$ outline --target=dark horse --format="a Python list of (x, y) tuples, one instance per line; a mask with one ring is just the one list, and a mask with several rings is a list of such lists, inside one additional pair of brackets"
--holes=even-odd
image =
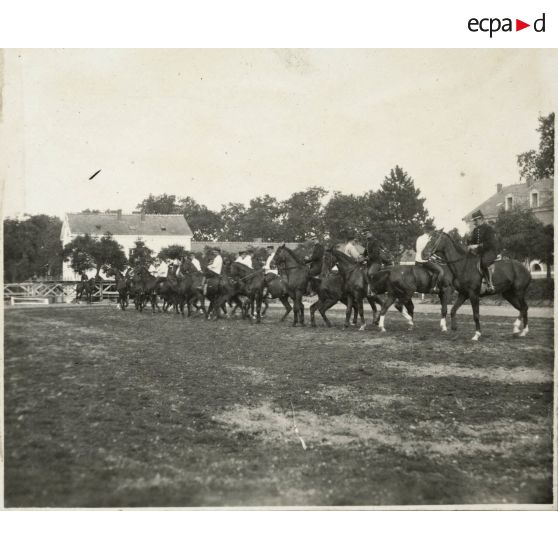
[(132, 287), (131, 289), (134, 294), (134, 299), (137, 310), (142, 311), (147, 303), (147, 301), (151, 301), (152, 312), (154, 313), (156, 308), (160, 313), (160, 309), (157, 303), (157, 291), (159, 284), (165, 281), (165, 278), (153, 276), (147, 269), (141, 268), (134, 276), (132, 279)]
[[(458, 298), (451, 310), (451, 326), (453, 330), (457, 329), (456, 322), (456, 313), (460, 306), (468, 299), (471, 303), (476, 330), (472, 340), (477, 342), (481, 335), (479, 307), (479, 297), (491, 294), (500, 294), (521, 313), (514, 323), (513, 333), (523, 337), (528, 333), (528, 307), (525, 297), (527, 289), (531, 281), (530, 272), (519, 262), (513, 259), (496, 261), (494, 265), (493, 281), (495, 292), (487, 294), (479, 266), (479, 256), (471, 253), (463, 246), (456, 242), (446, 232), (441, 232), (432, 237), (423, 251), (423, 256), (427, 258), (433, 254), (442, 257), (453, 273), (453, 284), (458, 293)], [(523, 329), (519, 328), (523, 321)]]
[(106, 272), (108, 277), (113, 276), (115, 277), (116, 289), (118, 293), (118, 297), (117, 304), (119, 304), (122, 310), (124, 311), (128, 305), (128, 289), (129, 269), (125, 276), (119, 270), (112, 268), (108, 268)]
[(301, 258), (283, 244), (277, 250), (271, 264), (275, 266), (280, 272), (285, 283), (288, 296), (293, 300), (294, 314), (293, 326), (299, 324), (304, 327), (304, 306), (302, 302), (302, 298), (306, 291), (309, 279), (309, 269)]
[(283, 322), (292, 310), (292, 307), (289, 300), (286, 284), (280, 275), (273, 273), (268, 273), (264, 276), (265, 284), (267, 291), (266, 295), (262, 301), (265, 307), (262, 313), (262, 317), (264, 316), (267, 309), (267, 300), (278, 299), (283, 305), (286, 311), (279, 321)]
[[(411, 330), (414, 326), (414, 305), (412, 299), (413, 293), (430, 293), (432, 289), (433, 278), (431, 273), (421, 266), (411, 265), (397, 265), (378, 272), (371, 279), (371, 287), (377, 294), (386, 293), (386, 298), (381, 308), (378, 324), (380, 331), (385, 332), (384, 322), (386, 313), (391, 305), (396, 301), (396, 307), (406, 319)], [(453, 291), (452, 284), (453, 277), (450, 269), (444, 266), (444, 276), (438, 296), (441, 304), (441, 313), (440, 326), (442, 333), (447, 331), (446, 319), (447, 315), (447, 307)]]
[[(361, 323), (361, 330), (365, 330), (366, 324), (364, 318), (363, 301), (367, 296), (367, 282), (366, 273), (360, 264), (354, 258), (335, 248), (329, 248), (325, 251), (331, 253), (333, 260), (337, 265), (341, 276), (343, 280), (343, 295), (347, 300), (342, 300), (346, 305), (345, 327), (349, 327), (351, 315), (354, 306), (357, 308)], [(374, 308), (373, 303), (369, 301), (374, 313)]]
[(261, 309), (263, 296), (264, 282), (264, 271), (261, 267), (255, 270), (239, 262), (233, 262), (230, 267), (230, 278), (236, 282), (237, 290), (237, 295), (243, 295), (248, 297), (250, 308), (249, 316), (252, 320), (255, 311), (256, 317), (256, 323), (261, 323)]
[[(315, 289), (318, 295), (318, 300), (310, 306), (311, 325), (315, 328), (315, 310), (319, 311), (327, 327), (331, 327), (331, 323), (327, 317), (326, 312), (339, 301), (345, 304), (348, 303), (343, 275), (338, 271), (331, 270), (337, 261), (330, 248), (329, 250), (324, 251), (322, 262), (322, 269), (320, 275), (319, 280), (315, 282)], [(353, 300), (352, 312), (354, 312), (353, 325), (356, 325), (358, 312), (358, 303)], [(367, 296), (375, 317), (376, 309), (371, 298)], [(363, 319), (362, 329), (364, 329), (365, 324)]]
[(83, 300), (83, 296), (85, 295), (86, 302), (91, 305), (92, 301), (92, 298), (95, 287), (95, 278), (87, 279), (87, 275), (82, 275), (82, 281), (76, 285), (76, 302)]

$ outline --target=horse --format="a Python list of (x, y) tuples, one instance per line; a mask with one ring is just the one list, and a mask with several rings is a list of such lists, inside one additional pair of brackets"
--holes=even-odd
[[(345, 327), (349, 327), (351, 314), (355, 306), (361, 322), (361, 330), (365, 330), (366, 324), (364, 317), (363, 300), (368, 297), (366, 272), (355, 259), (341, 251), (333, 247), (329, 247), (325, 252), (331, 254), (333, 263), (337, 266), (343, 282), (341, 299), (346, 305)], [(372, 309), (375, 317), (375, 307), (370, 299), (369, 302)]]
[(480, 297), (492, 294), (499, 294), (520, 312), (513, 325), (513, 334), (523, 337), (528, 333), (528, 307), (525, 295), (531, 281), (531, 275), (524, 265), (513, 259), (495, 261), (493, 277), (494, 292), (486, 292), (485, 285), (480, 269), (480, 256), (471, 253), (463, 246), (442, 230), (437, 235), (433, 235), (423, 251), (423, 257), (427, 258), (433, 254), (439, 255), (453, 272), (453, 285), (458, 293), (458, 297), (451, 310), (451, 324), (452, 330), (457, 330), (456, 313), (460, 306), (468, 299), (471, 303), (476, 330), (472, 340), (477, 342), (481, 335), (479, 305)]
[(113, 276), (115, 277), (116, 287), (118, 294), (117, 304), (120, 304), (121, 309), (124, 311), (128, 305), (128, 279), (129, 269), (124, 276), (119, 270), (109, 267), (106, 272), (108, 277)]
[(288, 314), (292, 311), (292, 307), (289, 301), (286, 284), (280, 275), (268, 272), (264, 277), (264, 283), (267, 290), (266, 296), (261, 300), (265, 308), (262, 312), (262, 318), (265, 314), (268, 307), (268, 300), (278, 299), (283, 305), (285, 309), (285, 313), (280, 320), (282, 322), (287, 318)]
[(148, 300), (151, 302), (152, 312), (153, 314), (156, 308), (159, 312), (161, 311), (157, 303), (157, 288), (159, 284), (165, 281), (165, 278), (153, 276), (147, 269), (141, 268), (137, 274), (133, 277), (133, 281), (135, 297), (134, 298), (137, 309), (142, 312)]
[[(397, 265), (378, 272), (371, 277), (370, 284), (374, 292), (378, 294), (387, 293), (387, 295), (380, 312), (377, 324), (381, 332), (386, 332), (384, 324), (386, 314), (390, 306), (395, 302), (397, 308), (407, 321), (410, 329), (414, 329), (414, 304), (411, 298), (415, 292), (422, 293), (431, 293), (433, 278), (431, 273), (421, 266), (403, 265)], [(444, 266), (444, 276), (438, 296), (441, 304), (441, 311), (440, 328), (443, 333), (447, 332), (447, 307), (453, 292), (452, 282), (453, 276), (450, 269)]]
[(230, 278), (236, 282), (237, 290), (237, 295), (243, 295), (248, 297), (249, 301), (249, 316), (252, 320), (255, 311), (256, 317), (256, 323), (261, 323), (261, 312), (264, 284), (264, 271), (262, 267), (255, 270), (239, 262), (233, 262), (230, 267)]
[(293, 300), (294, 312), (294, 316), (293, 327), (296, 327), (300, 322), (300, 326), (304, 326), (304, 306), (302, 302), (302, 298), (306, 292), (309, 279), (309, 271), (303, 260), (286, 246), (281, 245), (277, 250), (272, 260), (271, 264), (280, 270), (282, 276), (286, 287), (287, 293)]
[(189, 260), (183, 260), (179, 268), (180, 274), (178, 277), (178, 301), (180, 312), (184, 317), (184, 308), (187, 307), (187, 316), (191, 317), (193, 305), (197, 311), (201, 310), (206, 317), (207, 315), (203, 295), (201, 291), (201, 287), (203, 280), (203, 273), (196, 268)]
[(82, 300), (84, 294), (86, 299), (87, 304), (92, 304), (92, 297), (95, 287), (95, 278), (84, 280), (83, 278), (82, 281), (76, 285), (76, 302)]
[[(335, 266), (335, 259), (330, 249), (323, 253), (321, 273), (319, 277), (313, 284), (319, 299), (310, 306), (311, 327), (316, 327), (315, 318), (315, 310), (319, 311), (327, 327), (331, 327), (331, 323), (327, 317), (326, 312), (335, 304), (340, 301), (347, 305), (347, 297), (344, 288), (345, 287), (343, 277), (339, 272), (331, 269)], [(358, 305), (353, 302), (352, 310), (354, 314), (353, 321), (353, 325), (357, 325)], [(376, 307), (371, 304), (375, 315)]]
[[(221, 319), (221, 310), (228, 317), (225, 304), (234, 302), (236, 306), (244, 309), (243, 303), (239, 296), (239, 289), (237, 283), (229, 277), (230, 269), (232, 264), (229, 258), (224, 258), (222, 271), (221, 275), (209, 277), (207, 280), (205, 297), (206, 296), (210, 302), (207, 312), (207, 318), (210, 320), (212, 313), (216, 319)], [(243, 310), (243, 316), (246, 316), (245, 312)]]

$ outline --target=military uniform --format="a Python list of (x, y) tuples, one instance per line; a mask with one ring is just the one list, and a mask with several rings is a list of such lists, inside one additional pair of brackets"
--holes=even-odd
[[(489, 290), (494, 290), (492, 283), (491, 271), (489, 267), (497, 258), (501, 249), (499, 240), (493, 228), (488, 224), (483, 222), (474, 228), (467, 243), (471, 250), (480, 256), (480, 263), (482, 272), (488, 284)], [(473, 219), (482, 218), (480, 211), (473, 214)]]
[(313, 277), (317, 276), (321, 273), (322, 263), (324, 252), (324, 248), (322, 244), (316, 241), (314, 245), (313, 250), (310, 256), (305, 258), (304, 261), (306, 263), (310, 263), (309, 275)]

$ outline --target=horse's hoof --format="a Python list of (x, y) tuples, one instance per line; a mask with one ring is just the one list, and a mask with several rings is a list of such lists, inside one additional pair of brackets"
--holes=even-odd
[(366, 329), (366, 324), (365, 324), (361, 326), (360, 325), (359, 331), (365, 331)]
[(380, 333), (386, 333), (386, 329), (382, 327), (379, 328)]
[(310, 327), (315, 328), (317, 327), (315, 322), (311, 322), (310, 325)]
[(476, 332), (474, 336), (473, 336), (471, 340), (476, 342), (477, 340), (478, 342), (481, 336), (481, 334), (480, 332)]

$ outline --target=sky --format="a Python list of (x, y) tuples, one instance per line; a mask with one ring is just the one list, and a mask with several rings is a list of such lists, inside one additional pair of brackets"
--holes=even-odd
[[(227, 202), (244, 202), (266, 193), (281, 199), (313, 185), (353, 195), (377, 189), (392, 167), (399, 165), (413, 178), (438, 226), (463, 228), (462, 217), (496, 191), (496, 183), (511, 184), (519, 181), (516, 154), (538, 147), (537, 118), (554, 110), (558, 86), (558, 50), (498, 49), (270, 50), (193, 50), (7, 50), (3, 51), (2, 139), (3, 215), (46, 213), (59, 216), (84, 209), (120, 209), (130, 213), (149, 193), (189, 196), (217, 211)], [(88, 177), (101, 168), (101, 172), (91, 181)]]

